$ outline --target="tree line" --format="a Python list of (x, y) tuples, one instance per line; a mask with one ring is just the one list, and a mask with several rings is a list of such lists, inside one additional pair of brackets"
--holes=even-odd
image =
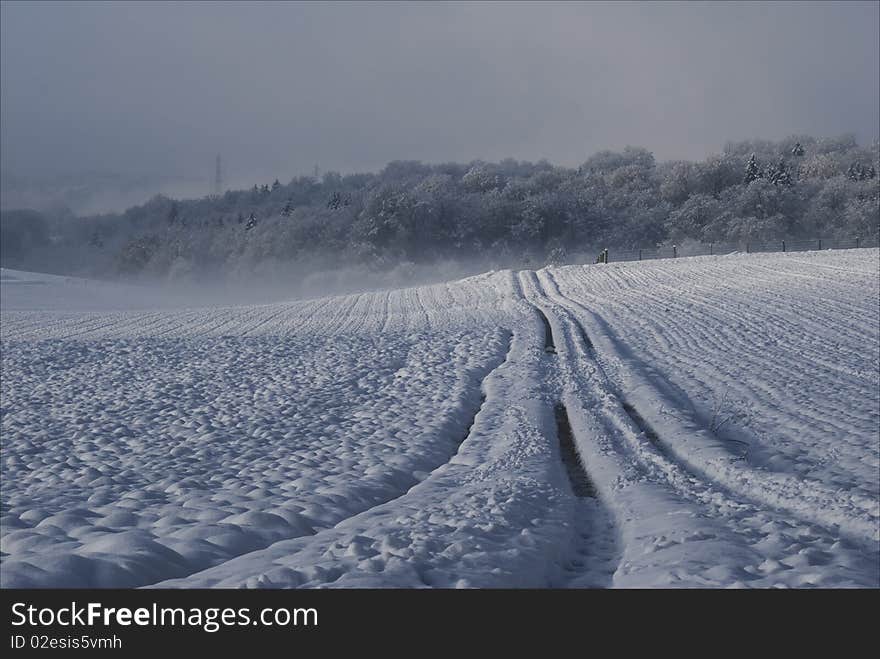
[(378, 271), (404, 263), (425, 264), (445, 260), (480, 260), (489, 268), (527, 262), (564, 261), (571, 253), (614, 248), (660, 247), (689, 240), (705, 242), (758, 242), (789, 238), (876, 238), (880, 225), (880, 142), (861, 147), (852, 136), (819, 139), (801, 135), (774, 142), (761, 140), (728, 143), (722, 151), (701, 161), (657, 161), (649, 151), (634, 147), (596, 153), (577, 167), (516, 161), (427, 164), (415, 161), (394, 161), (378, 173), (297, 177), (286, 184), (277, 181), (202, 199), (177, 200), (159, 196), (123, 212), (85, 217), (49, 216), (31, 211), (2, 212), (2, 257), (4, 266), (38, 268), (40, 263), (74, 274), (98, 276), (154, 276), (176, 278), (267, 273), (354, 265)]

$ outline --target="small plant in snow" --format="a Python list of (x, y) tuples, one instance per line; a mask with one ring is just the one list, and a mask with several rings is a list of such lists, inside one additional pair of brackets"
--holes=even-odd
[(729, 403), (729, 388), (725, 388), (721, 396), (715, 396), (709, 426), (710, 430), (714, 433), (717, 432), (732, 419), (738, 416)]
[[(729, 398), (729, 387), (725, 387), (721, 395), (715, 395), (711, 415), (709, 422), (709, 428), (712, 433), (717, 434), (726, 425), (732, 421), (747, 421), (750, 415), (748, 410), (744, 410), (741, 406)], [(727, 437), (725, 441), (731, 441), (744, 447), (743, 452), (739, 459), (746, 459), (751, 448), (748, 442)]]

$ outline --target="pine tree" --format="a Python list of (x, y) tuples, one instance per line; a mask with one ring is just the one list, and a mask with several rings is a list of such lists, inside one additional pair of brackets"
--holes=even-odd
[(286, 203), (282, 211), (282, 215), (285, 217), (289, 217), (293, 210), (292, 199), (289, 198)]
[(846, 174), (847, 178), (853, 181), (858, 181), (864, 179), (864, 173), (860, 162), (856, 162), (851, 164), (847, 170)]
[(787, 166), (783, 158), (781, 158), (775, 167), (768, 167), (767, 177), (769, 181), (775, 185), (784, 185), (788, 186), (792, 185), (792, 178)]
[(748, 184), (757, 179), (763, 177), (755, 155), (753, 152), (750, 157), (746, 167), (746, 170), (744, 179), (744, 183)]
[(272, 190), (273, 192), (279, 188), (281, 187), (281, 185), (278, 179), (276, 178), (272, 185)]
[(254, 213), (252, 212), (249, 217), (246, 226), (245, 224), (245, 229), (246, 231), (251, 229), (255, 227), (257, 223), (257, 221)]
[(794, 157), (799, 157), (804, 155), (804, 149), (800, 143), (801, 142), (797, 142), (791, 150), (791, 155), (796, 156)]

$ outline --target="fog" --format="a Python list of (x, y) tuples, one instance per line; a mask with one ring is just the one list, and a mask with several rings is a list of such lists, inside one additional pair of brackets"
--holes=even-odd
[(46, 267), (37, 272), (0, 267), (0, 295), (3, 311), (24, 311), (45, 310), (48, 306), (55, 311), (106, 311), (199, 308), (267, 304), (332, 296), (391, 290), (457, 280), (486, 272), (485, 262), (470, 259), (418, 265), (410, 263), (379, 272), (360, 267), (328, 262), (320, 269), (303, 269), (292, 266), (286, 272), (239, 279), (203, 278), (171, 281), (160, 277), (141, 277), (138, 281), (86, 278), (48, 273)]
[(4, 2), (0, 8), (1, 165), (6, 208), (19, 199), (33, 207), (61, 176), (95, 188), (94, 177), (118, 176), (118, 190), (104, 188), (75, 210), (89, 212), (119, 209), (161, 191), (193, 197), (210, 192), (215, 154), (223, 154), (226, 188), (243, 187), (320, 170), (376, 171), (391, 160), (410, 159), (431, 162), (541, 158), (572, 167), (597, 150), (639, 145), (661, 159), (700, 159), (721, 149), (727, 140), (854, 133), (861, 143), (870, 143), (879, 133), (878, 3), (442, 3), (34, 3)]

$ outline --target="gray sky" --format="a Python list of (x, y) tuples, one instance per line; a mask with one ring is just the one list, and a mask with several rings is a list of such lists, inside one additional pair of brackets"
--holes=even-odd
[(5, 174), (74, 173), (88, 171), (209, 178), (216, 152), (223, 153), (230, 181), (258, 175), (282, 178), (309, 172), (315, 164), (342, 172), (376, 170), (395, 158), (433, 162), (513, 158), (577, 165), (596, 150), (636, 145), (651, 149), (659, 159), (705, 157), (730, 139), (779, 138), (796, 132), (830, 136), (852, 131), (864, 143), (878, 135), (880, 85), (880, 3), (535, 3), (446, 4), (414, 3), (180, 4), (4, 2), (1, 9), (2, 167)]

